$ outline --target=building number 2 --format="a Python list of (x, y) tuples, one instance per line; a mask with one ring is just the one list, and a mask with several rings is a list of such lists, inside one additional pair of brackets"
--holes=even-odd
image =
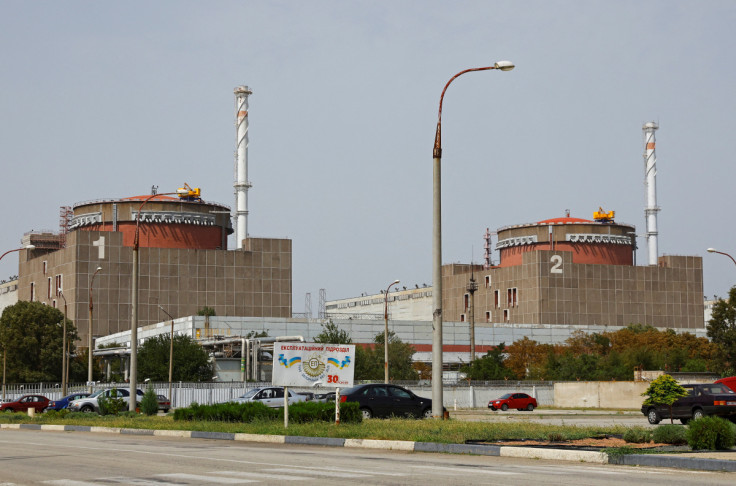
[(553, 255), (549, 261), (553, 264), (550, 270), (550, 273), (562, 274), (563, 273), (562, 266), (563, 261), (561, 256), (559, 255)]

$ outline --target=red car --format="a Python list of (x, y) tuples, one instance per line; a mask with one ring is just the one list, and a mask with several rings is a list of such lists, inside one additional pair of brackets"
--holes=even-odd
[(520, 411), (526, 410), (532, 412), (537, 405), (537, 400), (525, 393), (508, 393), (497, 399), (489, 401), (488, 408), (495, 410), (501, 409), (503, 412), (511, 408), (515, 408)]
[(25, 395), (16, 400), (0, 404), (0, 411), (17, 412), (24, 412), (33, 407), (39, 413), (49, 406), (50, 401), (47, 397), (40, 395)]

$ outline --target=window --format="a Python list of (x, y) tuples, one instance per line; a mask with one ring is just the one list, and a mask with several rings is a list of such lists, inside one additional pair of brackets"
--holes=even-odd
[(30, 287), (30, 300), (31, 302), (35, 301), (35, 283), (33, 282), (31, 282)]
[(486, 311), (485, 314), (486, 318), (486, 322), (489, 323), (491, 322), (491, 315), (490, 311)]
[(518, 289), (516, 288), (512, 288), (511, 291), (511, 295), (512, 299), (510, 303), (511, 308), (512, 307), (518, 307)]
[(57, 298), (62, 293), (63, 287), (63, 279), (61, 274), (55, 276), (55, 280), (56, 288), (55, 290)]
[(509, 322), (510, 320), (509, 311), (508, 309), (504, 309), (504, 320), (505, 322)]
[(509, 288), (507, 290), (507, 299), (506, 303), (508, 306), (512, 306), (513, 304), (512, 305), (513, 300), (512, 299), (512, 290), (513, 289)]
[(488, 288), (491, 286), (491, 277), (492, 276), (488, 275), (486, 276), (485, 277), (485, 287)]
[(467, 312), (469, 309), (469, 294), (465, 293), (463, 298), (464, 304), (464, 310), (462, 311)]
[(460, 322), (466, 322), (466, 316), (465, 314), (461, 314), (460, 318)]
[(43, 261), (43, 274), (46, 275), (47, 273), (47, 261)]
[(49, 277), (47, 279), (47, 298), (49, 298), (49, 300), (52, 296), (52, 279), (53, 278)]
[(57, 302), (55, 298), (52, 302), (52, 307), (55, 308), (57, 307)]
[(494, 293), (494, 306), (496, 309), (500, 308), (500, 295), (499, 290), (495, 290)]

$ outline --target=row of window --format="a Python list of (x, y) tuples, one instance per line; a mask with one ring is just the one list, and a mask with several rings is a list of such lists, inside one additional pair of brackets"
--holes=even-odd
[[(508, 309), (504, 309), (503, 312), (503, 322), (510, 322), (510, 310)], [(492, 322), (491, 317), (491, 312), (486, 310), (485, 315), (485, 321), (486, 323), (490, 323)], [(460, 322), (466, 322), (466, 315), (464, 312), (460, 317)]]
[[(519, 292), (517, 287), (512, 288), (508, 288), (506, 294), (505, 307), (518, 307), (519, 303)], [(494, 308), (499, 309), (501, 308), (501, 300), (500, 295), (501, 295), (499, 290), (494, 290)], [(463, 297), (464, 303), (463, 308), (463, 312), (467, 312), (470, 307), (469, 299), (471, 294), (467, 293)]]

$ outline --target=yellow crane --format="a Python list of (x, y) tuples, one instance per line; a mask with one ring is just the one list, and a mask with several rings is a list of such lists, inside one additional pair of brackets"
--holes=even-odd
[(184, 183), (184, 188), (177, 188), (177, 193), (180, 199), (190, 201), (201, 201), (201, 193), (200, 188), (192, 188), (186, 183)]
[(607, 212), (601, 207), (599, 207), (599, 210), (594, 212), (593, 215), (595, 221), (609, 223), (613, 222), (615, 215), (615, 211), (611, 211)]

